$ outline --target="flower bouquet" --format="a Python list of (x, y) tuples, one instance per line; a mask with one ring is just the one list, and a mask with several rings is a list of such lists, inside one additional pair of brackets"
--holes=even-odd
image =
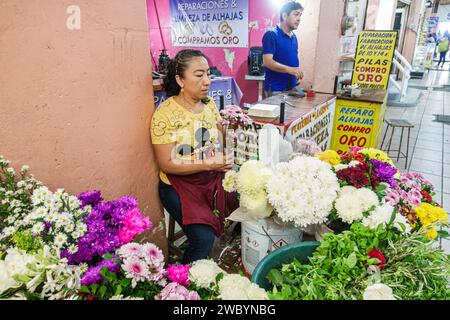
[(332, 165), (342, 187), (331, 214), (329, 224), (332, 229), (338, 232), (348, 229), (352, 223), (359, 221), (368, 226), (376, 224), (382, 221), (388, 222), (393, 212), (393, 218), (397, 226), (401, 226), (406, 232), (422, 230), (425, 235), (430, 238), (436, 238), (438, 234), (443, 237), (449, 236), (447, 232), (436, 230), (438, 225), (444, 225), (448, 220), (448, 216), (445, 212), (432, 198), (434, 194), (433, 187), (429, 181), (425, 180), (421, 174), (408, 172), (404, 173), (398, 172), (389, 156), (381, 150), (371, 149), (351, 148), (349, 154), (339, 156), (336, 152), (329, 150), (315, 155), (320, 159)]
[(77, 197), (69, 194), (62, 189), (52, 192), (40, 182), (27, 173), (28, 168), (24, 166), (18, 176), (10, 166), (10, 162), (0, 157), (0, 270), (1, 285), (0, 286), (0, 298), (61, 299), (74, 295), (80, 286), (80, 280), (88, 268), (99, 264), (104, 254), (113, 252), (118, 248), (134, 239), (139, 234), (151, 227), (149, 219), (142, 216), (137, 207), (137, 200), (128, 196), (109, 202), (103, 202), (99, 191), (82, 193)]

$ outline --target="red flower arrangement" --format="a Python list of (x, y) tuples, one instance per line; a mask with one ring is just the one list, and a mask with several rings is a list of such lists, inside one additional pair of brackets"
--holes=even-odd
[(376, 176), (373, 170), (370, 170), (370, 165), (366, 162), (362, 162), (355, 166), (340, 170), (336, 173), (339, 180), (347, 182), (350, 185), (354, 186), (356, 188), (371, 187), (375, 190), (378, 186), (380, 181)]

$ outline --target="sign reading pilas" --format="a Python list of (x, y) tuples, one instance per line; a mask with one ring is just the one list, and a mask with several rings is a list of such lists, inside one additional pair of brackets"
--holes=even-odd
[(173, 46), (194, 47), (248, 47), (248, 0), (210, 0), (206, 1), (196, 0), (170, 0), (170, 18), (172, 33), (172, 42)]
[(358, 84), (360, 88), (381, 89), (387, 89), (389, 81), (389, 77), (397, 40), (397, 31), (362, 31), (359, 36), (352, 79), (352, 84)]

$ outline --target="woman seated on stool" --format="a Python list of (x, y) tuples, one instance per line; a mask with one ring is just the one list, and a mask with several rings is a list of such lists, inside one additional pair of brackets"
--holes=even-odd
[(207, 96), (211, 82), (208, 61), (201, 51), (187, 49), (179, 52), (168, 66), (168, 71), (163, 86), (168, 97), (153, 114), (151, 129), (152, 141), (160, 169), (159, 194), (163, 206), (173, 218), (182, 228), (188, 239), (188, 245), (181, 262), (186, 263), (208, 258), (216, 236), (220, 236), (224, 230), (223, 221), (230, 211), (226, 212), (226, 197), (231, 197), (223, 191), (222, 182), (225, 172), (231, 169), (233, 161), (233, 155), (223, 155), (220, 141), (223, 133), (223, 128), (217, 123), (221, 116), (213, 100)]

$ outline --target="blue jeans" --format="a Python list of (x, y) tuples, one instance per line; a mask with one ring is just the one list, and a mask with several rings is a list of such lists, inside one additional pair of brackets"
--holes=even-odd
[(446, 52), (440, 52), (440, 58), (438, 63), (438, 67), (440, 63), (441, 64), (442, 61), (442, 67), (446, 61), (446, 56), (448, 51), (444, 51)]
[(208, 258), (209, 255), (213, 247), (215, 236), (213, 229), (211, 226), (203, 224), (192, 224), (183, 226), (182, 221), (182, 208), (179, 196), (173, 186), (166, 184), (160, 180), (159, 183), (159, 197), (164, 207), (170, 215), (182, 228), (188, 239), (188, 246), (183, 256), (182, 263), (186, 264), (194, 261)]

